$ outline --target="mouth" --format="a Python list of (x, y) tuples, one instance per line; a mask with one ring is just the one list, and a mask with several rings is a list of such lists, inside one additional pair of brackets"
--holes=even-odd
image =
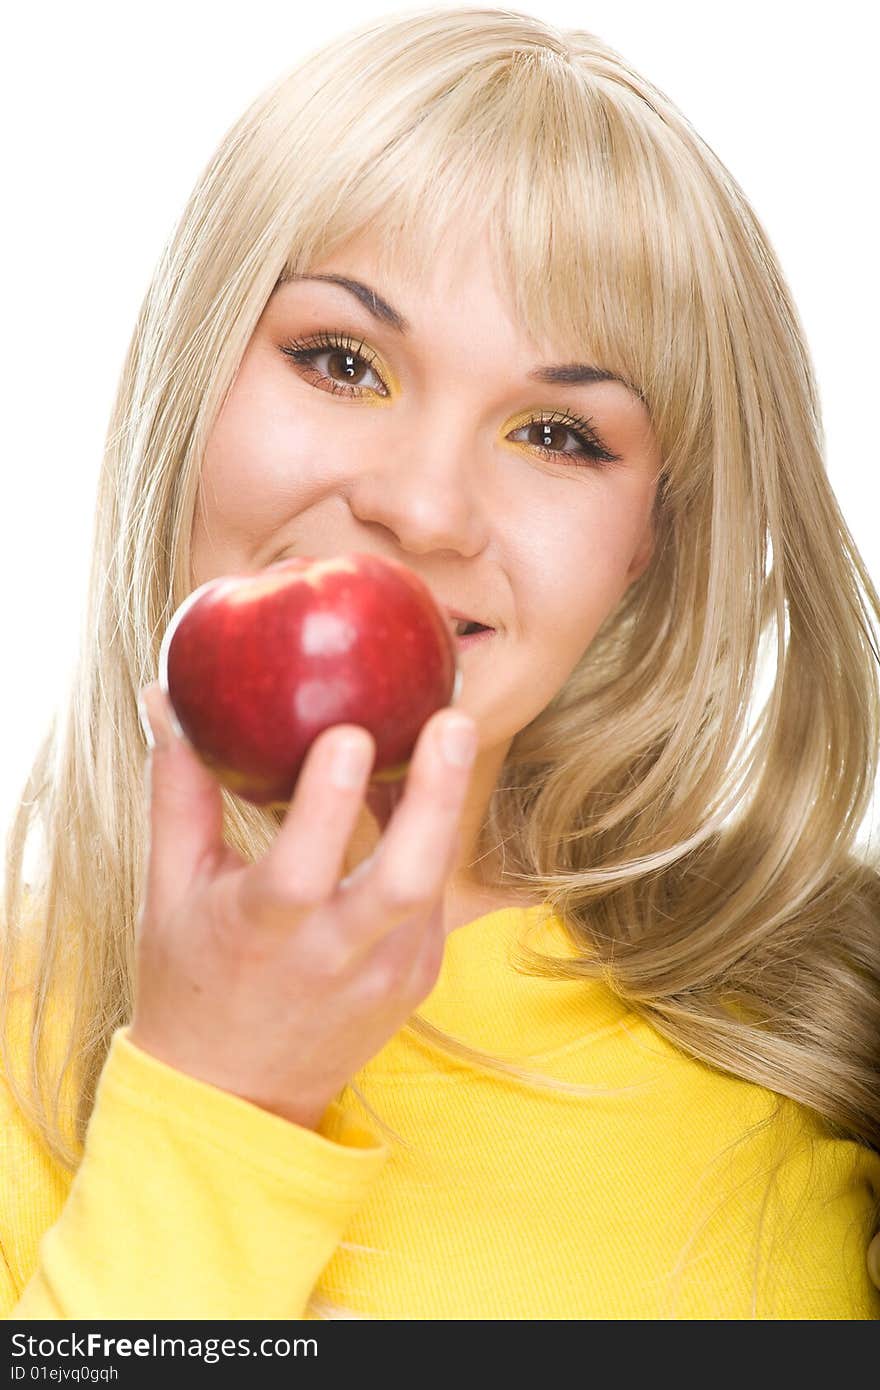
[(478, 640), (484, 640), (496, 630), (492, 627), (441, 602), (441, 606), (445, 614), (450, 631), (458, 646), (469, 645)]

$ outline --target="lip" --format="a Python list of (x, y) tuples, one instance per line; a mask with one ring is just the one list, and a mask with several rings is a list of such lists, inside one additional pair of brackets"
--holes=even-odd
[(454, 635), (457, 647), (461, 650), (480, 643), (489, 639), (495, 635), (495, 628), (486, 628), (481, 631), (463, 636)]

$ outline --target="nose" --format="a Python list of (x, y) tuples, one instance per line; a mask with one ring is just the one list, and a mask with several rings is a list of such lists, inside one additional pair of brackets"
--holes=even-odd
[(378, 443), (361, 453), (347, 489), (350, 512), (364, 525), (382, 526), (392, 533), (402, 550), (421, 554), (443, 549), (469, 556), (477, 554), (485, 546), (487, 506), (480, 500), (481, 474), (478, 446), (474, 443), (472, 410), (469, 429), (462, 415), (451, 414), (447, 399), (442, 420), (433, 425), (422, 415), (417, 436), (407, 435), (398, 446)]

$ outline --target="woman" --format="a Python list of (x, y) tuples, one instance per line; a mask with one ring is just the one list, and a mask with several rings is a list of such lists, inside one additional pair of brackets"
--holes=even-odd
[[(0, 1220), (6, 1317), (878, 1318), (880, 1294), (867, 1259), (880, 1199), (880, 873), (853, 850), (877, 770), (880, 711), (872, 628), (880, 603), (827, 482), (814, 377), (796, 312), (767, 238), (736, 183), (669, 100), (597, 39), (506, 10), (412, 12), (345, 34), (270, 87), (229, 132), (195, 189), (147, 293), (125, 364), (100, 483), (87, 623), (69, 694), (31, 774), (8, 842), (3, 981), (6, 1159)], [(181, 600), (204, 580), (301, 553), (330, 558), (357, 549), (404, 561), (449, 605), (494, 630), (461, 654), (462, 695), (423, 728), (402, 799), (392, 806), (367, 789), (373, 740), (356, 726), (329, 728), (315, 741), (287, 812), (264, 811), (219, 789), (175, 730), (155, 679), (161, 637)], [(779, 661), (772, 696), (752, 728), (747, 718), (765, 638)], [(34, 884), (23, 884), (22, 857), (34, 808), (40, 807), (47, 843)], [(477, 740), (444, 758), (445, 735), (456, 723)], [(154, 743), (143, 795), (143, 733)]]

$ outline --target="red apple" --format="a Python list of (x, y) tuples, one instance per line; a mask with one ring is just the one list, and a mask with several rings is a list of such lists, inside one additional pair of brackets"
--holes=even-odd
[(332, 724), (353, 723), (368, 729), (377, 744), (371, 780), (391, 783), (404, 777), (420, 731), (433, 712), (457, 700), (462, 678), (450, 623), (423, 580), (403, 564), (367, 554), (352, 553), (331, 558), (297, 557), (277, 561), (256, 573), (226, 575), (201, 585), (182, 602), (168, 625), (160, 651), (159, 679), (183, 735), (224, 787), (254, 804), (287, 805), (308, 750), (317, 735)]

